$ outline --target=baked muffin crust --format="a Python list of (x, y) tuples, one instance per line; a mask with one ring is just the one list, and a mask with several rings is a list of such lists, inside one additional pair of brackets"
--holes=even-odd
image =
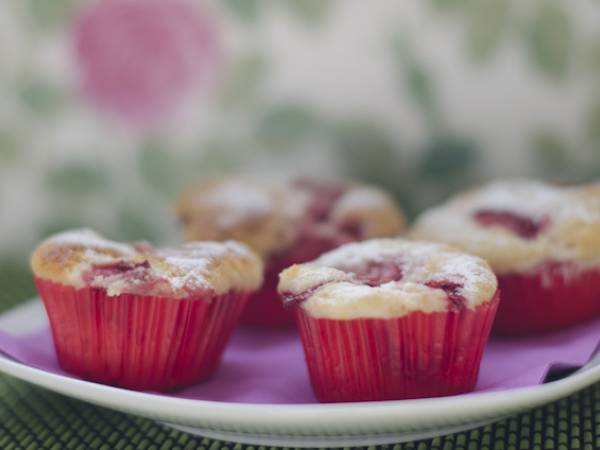
[(519, 180), (507, 180), (494, 182), (457, 195), (444, 204), (426, 211), (416, 222), (410, 232), (410, 237), (448, 243), (486, 259), (497, 274), (527, 272), (547, 262), (575, 262), (583, 267), (600, 265), (600, 184), (593, 184), (577, 187), (562, 187), (535, 181)]
[(177, 214), (184, 229), (185, 239), (190, 240), (217, 240), (234, 239), (245, 243), (264, 257), (283, 252), (295, 244), (304, 232), (309, 232), (316, 238), (339, 240), (339, 244), (353, 240), (396, 235), (403, 230), (405, 223), (404, 217), (389, 195), (378, 189), (370, 186), (340, 183), (324, 183), (308, 180), (260, 180), (234, 177), (208, 180), (193, 186), (181, 195), (176, 206)]
[(219, 295), (229, 291), (249, 291), (257, 289), (262, 284), (262, 263), (259, 257), (244, 245), (233, 241), (221, 242), (192, 242), (179, 247), (157, 249), (146, 243), (127, 244), (109, 241), (88, 228), (63, 232), (50, 237), (38, 246), (31, 258), (31, 267), (36, 277), (77, 288), (92, 287), (104, 288), (110, 296), (125, 294), (154, 295), (179, 298), (209, 292)]
[(301, 302), (300, 306), (313, 317), (343, 320), (366, 318), (396, 318), (417, 311), (428, 313), (467, 308), (474, 309), (479, 305), (492, 299), (497, 290), (497, 280), (489, 266), (483, 259), (463, 253), (449, 246), (428, 242), (411, 241), (400, 239), (376, 239), (362, 242), (347, 244), (323, 255), (314, 261), (292, 266), (281, 273), (278, 290), (286, 302)]

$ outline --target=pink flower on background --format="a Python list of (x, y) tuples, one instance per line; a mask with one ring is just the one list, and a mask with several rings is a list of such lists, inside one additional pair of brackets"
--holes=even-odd
[(219, 50), (216, 30), (211, 19), (198, 5), (187, 0), (102, 0), (88, 6), (76, 19), (73, 32), (76, 60), (80, 74), (83, 93), (101, 109), (118, 116), (130, 123), (138, 125), (152, 125), (167, 118), (176, 108), (190, 91), (212, 71), (218, 62)]

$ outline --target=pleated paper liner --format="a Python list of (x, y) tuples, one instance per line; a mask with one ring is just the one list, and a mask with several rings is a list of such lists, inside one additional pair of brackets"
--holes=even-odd
[(210, 377), (219, 364), (222, 354), (247, 301), (248, 294), (233, 292), (224, 295), (178, 299), (162, 297), (124, 294), (115, 296), (107, 296), (104, 289), (94, 288), (78, 289), (37, 278), (35, 282), (48, 314), (58, 360), (63, 369), (86, 379), (137, 390), (169, 390), (195, 383)]
[(291, 248), (287, 249), (284, 253), (268, 257), (265, 263), (266, 269), (263, 285), (250, 299), (241, 319), (244, 324), (269, 328), (293, 328), (295, 321), (293, 312), (285, 308), (277, 291), (277, 287), (279, 280), (279, 273), (291, 265), (305, 262), (315, 259), (323, 253), (340, 245), (331, 240), (313, 236), (307, 237), (305, 236)]
[(294, 325), (294, 315), (289, 311), (284, 309), (280, 298), (277, 292), (278, 276), (280, 271), (287, 267), (280, 264), (274, 264), (271, 262), (267, 262), (264, 280), (262, 287), (257, 291), (251, 295), (247, 305), (242, 316), (242, 322), (247, 325), (270, 328), (292, 328)]
[(443, 396), (469, 392), (475, 387), (483, 351), (489, 335), (499, 300), (498, 291), (493, 298), (475, 308), (432, 313), (415, 312), (399, 318), (379, 319), (332, 320), (312, 317), (302, 309), (301, 304), (295, 307), (296, 317), (304, 348), (312, 385), (318, 399), (322, 402), (371, 401)]
[(569, 263), (550, 263), (542, 266), (533, 272), (525, 274), (507, 274), (498, 276), (499, 287), (502, 292), (502, 300), (499, 307), (493, 331), (498, 334), (509, 335), (519, 335), (536, 334), (553, 331), (583, 322), (600, 315), (600, 270), (579, 268)]

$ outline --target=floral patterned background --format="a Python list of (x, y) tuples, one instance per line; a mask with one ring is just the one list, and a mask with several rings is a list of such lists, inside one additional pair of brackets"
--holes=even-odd
[[(415, 2), (341, 0), (3, 0), (0, 4), (0, 262), (0, 283), (28, 280), (27, 254), (41, 237), (68, 226), (90, 225), (115, 238), (169, 241), (178, 239), (169, 206), (174, 193), (192, 180), (214, 173), (277, 171), (356, 177), (378, 183), (392, 191), (411, 215), (468, 184), (495, 176), (536, 176), (561, 181), (593, 180), (600, 172), (600, 4), (593, 0), (429, 0)], [(31, 284), (22, 281), (24, 294)]]

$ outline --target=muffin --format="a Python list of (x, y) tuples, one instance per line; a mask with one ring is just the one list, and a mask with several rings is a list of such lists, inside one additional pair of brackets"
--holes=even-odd
[(180, 247), (156, 249), (145, 243), (127, 244), (108, 241), (91, 230), (73, 230), (54, 235), (42, 243), (32, 255), (31, 264), (36, 285), (49, 317), (58, 361), (63, 369), (86, 379), (136, 390), (168, 390), (200, 381), (210, 376), (218, 366), (223, 351), (251, 293), (259, 288), (262, 280), (262, 264), (259, 258), (243, 244), (232, 242), (193, 242)]
[(234, 239), (245, 243), (258, 253), (265, 261), (265, 281), (261, 290), (251, 298), (242, 318), (243, 323), (272, 327), (283, 327), (293, 325), (293, 315), (283, 309), (277, 294), (278, 275), (281, 270), (295, 263), (310, 261), (325, 252), (345, 243), (377, 237), (387, 237), (396, 235), (404, 229), (404, 217), (390, 196), (378, 189), (370, 186), (345, 183), (323, 182), (305, 179), (283, 180), (261, 180), (242, 178), (226, 178), (209, 180), (192, 187), (181, 195), (177, 204), (177, 213), (187, 240), (217, 240)]
[(499, 334), (520, 335), (548, 332), (579, 323), (600, 314), (600, 185), (573, 187), (560, 187), (540, 182), (514, 180), (495, 182), (456, 196), (444, 204), (427, 211), (418, 219), (411, 232), (411, 237), (445, 242), (486, 259), (497, 275), (502, 297), (494, 328)]
[(380, 239), (344, 245), (308, 263), (293, 266), (282, 272), (278, 288), (284, 304), (295, 313), (313, 388), (320, 402), (370, 401), (444, 396), (468, 392), (475, 387), (483, 350), (488, 338), (499, 299), (496, 277), (483, 259), (463, 253), (442, 244), (394, 239)]

